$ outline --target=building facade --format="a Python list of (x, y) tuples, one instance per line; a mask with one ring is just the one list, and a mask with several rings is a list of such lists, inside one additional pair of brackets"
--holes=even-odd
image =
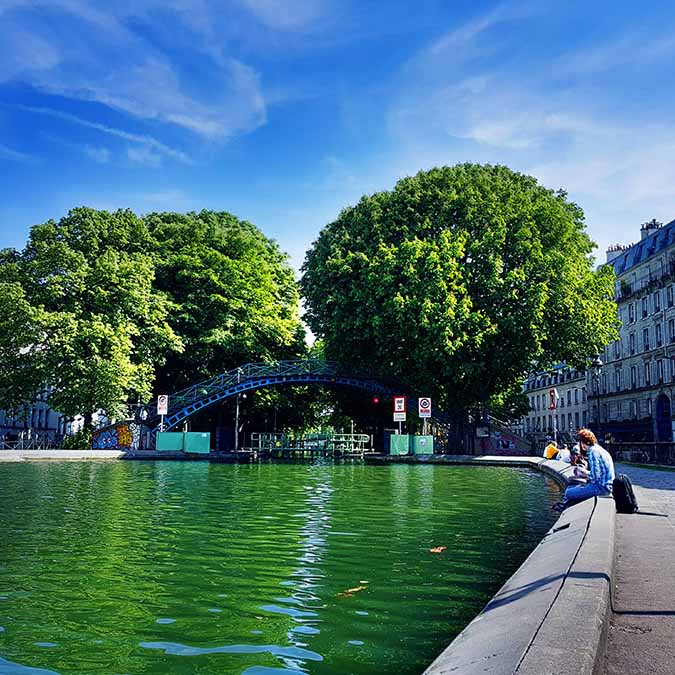
[[(606, 264), (611, 265), (616, 273), (615, 294), (620, 322), (619, 339), (607, 346), (600, 356), (603, 365), (598, 372), (580, 372), (561, 365), (548, 372), (531, 374), (524, 382), (524, 391), (530, 400), (530, 411), (523, 421), (523, 432), (532, 440), (540, 441), (553, 433), (555, 426), (564, 436), (583, 426), (590, 426), (601, 438), (622, 442), (672, 442), (674, 437), (673, 400), (675, 393), (675, 220), (665, 225), (652, 221), (641, 226), (640, 242), (626, 246), (617, 245), (608, 248)], [(552, 388), (557, 389), (559, 396), (557, 408), (551, 411), (549, 392)]]
[(0, 411), (0, 442), (11, 444), (20, 441), (32, 441), (40, 445), (58, 445), (65, 434), (74, 433), (77, 422), (70, 419), (51, 409), (46, 400), (46, 395), (40, 395), (32, 403), (14, 414), (6, 411)]
[(619, 339), (606, 347), (603, 357), (604, 365), (600, 374), (589, 391), (593, 419), (603, 435), (609, 434), (614, 441), (673, 441), (672, 403), (675, 385), (675, 220), (665, 225), (652, 221), (641, 226), (641, 240), (629, 246), (614, 246), (607, 251), (607, 263), (613, 267), (616, 274), (615, 296), (620, 320)]
[[(530, 402), (530, 411), (522, 422), (522, 431), (528, 439), (538, 444), (557, 433), (561, 440), (571, 440), (576, 429), (588, 425), (587, 373), (561, 364), (548, 371), (531, 374), (524, 382), (524, 391)], [(551, 391), (556, 391), (555, 408), (551, 409), (552, 402)]]

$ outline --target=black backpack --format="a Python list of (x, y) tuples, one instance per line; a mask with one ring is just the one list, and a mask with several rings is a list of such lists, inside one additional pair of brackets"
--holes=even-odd
[(613, 480), (613, 495), (616, 505), (617, 512), (629, 514), (638, 511), (638, 504), (633, 489), (632, 484), (628, 476), (624, 474), (620, 474)]

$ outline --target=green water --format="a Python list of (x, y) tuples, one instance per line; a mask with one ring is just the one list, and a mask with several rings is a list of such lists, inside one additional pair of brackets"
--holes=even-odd
[[(467, 623), (521, 563), (552, 523), (549, 506), (560, 494), (543, 475), (522, 470), (483, 467), (323, 465), (90, 462), (0, 464), (0, 673), (13, 675), (240, 674), (246, 675), (420, 673)], [(444, 546), (440, 554), (429, 549)]]

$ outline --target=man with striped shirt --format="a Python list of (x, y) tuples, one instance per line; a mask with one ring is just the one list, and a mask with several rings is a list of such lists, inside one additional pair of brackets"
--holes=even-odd
[(610, 455), (603, 447), (599, 445), (593, 432), (587, 429), (580, 429), (577, 435), (582, 455), (587, 453), (588, 470), (578, 469), (587, 479), (587, 483), (583, 485), (571, 485), (566, 490), (563, 500), (554, 506), (555, 510), (562, 511), (571, 503), (576, 503), (595, 496), (611, 495), (613, 481), (615, 477), (615, 473), (613, 461)]

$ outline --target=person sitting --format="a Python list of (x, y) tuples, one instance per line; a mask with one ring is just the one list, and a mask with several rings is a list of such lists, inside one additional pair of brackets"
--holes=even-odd
[(555, 458), (558, 452), (557, 445), (551, 440), (545, 448), (543, 455), (544, 458), (550, 460)]
[(570, 465), (572, 461), (572, 452), (563, 444), (558, 451), (557, 455), (555, 457), (556, 460), (561, 461)]
[(615, 473), (613, 461), (610, 455), (603, 447), (599, 445), (593, 432), (587, 429), (580, 429), (577, 436), (582, 457), (585, 452), (587, 456), (588, 470), (577, 466), (574, 474), (586, 478), (587, 482), (581, 485), (569, 485), (566, 490), (563, 499), (552, 508), (558, 511), (562, 511), (572, 503), (576, 503), (595, 496), (611, 495), (613, 481), (615, 477)]

